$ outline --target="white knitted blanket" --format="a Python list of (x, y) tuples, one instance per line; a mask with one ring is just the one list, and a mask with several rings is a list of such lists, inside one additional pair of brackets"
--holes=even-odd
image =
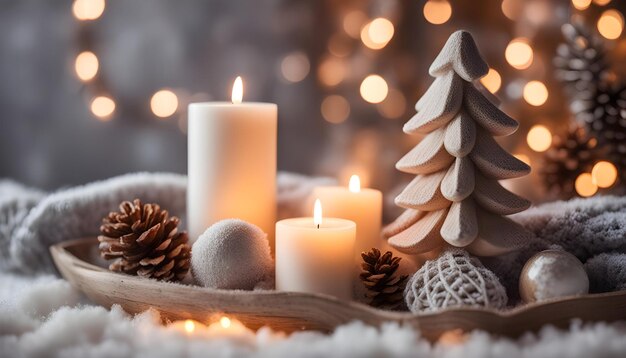
[[(143, 174), (128, 175), (48, 194), (12, 182), (0, 181), (0, 357), (91, 357), (252, 356), (268, 357), (293, 356), (373, 356), (475, 357), (494, 356), (523, 357), (557, 356), (568, 357), (624, 357), (626, 350), (626, 326), (622, 324), (599, 324), (582, 326), (574, 322), (569, 330), (560, 331), (547, 327), (538, 335), (528, 335), (518, 340), (494, 337), (482, 332), (474, 332), (462, 342), (443, 341), (435, 345), (430, 344), (411, 328), (390, 324), (379, 329), (354, 323), (340, 327), (331, 335), (306, 332), (285, 336), (266, 329), (229, 338), (205, 339), (185, 337), (162, 326), (153, 311), (131, 318), (117, 307), (109, 311), (86, 302), (67, 282), (52, 275), (54, 271), (47, 252), (48, 245), (67, 239), (97, 234), (101, 217), (115, 208), (121, 200), (138, 197), (145, 201), (157, 202), (177, 216), (184, 218), (186, 177), (173, 174)], [(520, 253), (482, 261), (499, 276), (511, 296), (515, 294), (517, 276), (526, 257), (543, 248), (558, 245), (573, 253), (586, 263), (593, 290), (600, 291), (626, 288), (626, 198), (606, 197), (542, 205), (515, 216), (517, 220), (536, 234), (537, 238)], [(326, 179), (314, 179), (283, 173), (279, 178), (279, 212), (281, 217), (301, 215), (307, 211), (300, 206), (314, 185), (331, 182)]]
[[(40, 272), (55, 272), (48, 250), (50, 245), (66, 240), (97, 235), (103, 217), (111, 211), (117, 210), (121, 201), (138, 198), (145, 202), (157, 203), (182, 220), (182, 226), (185, 227), (186, 207), (186, 177), (178, 174), (158, 173), (136, 173), (117, 177), (52, 193), (46, 196), (40, 191), (28, 188), (11, 181), (0, 181), (0, 269), (31, 273)], [(302, 205), (314, 186), (334, 184), (334, 180), (327, 178), (312, 178), (290, 173), (278, 173), (278, 217), (303, 216)]]

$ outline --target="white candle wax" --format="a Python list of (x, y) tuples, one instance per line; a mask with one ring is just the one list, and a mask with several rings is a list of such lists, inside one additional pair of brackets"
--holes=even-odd
[(225, 218), (238, 218), (259, 226), (266, 233), (273, 249), (274, 226), (276, 211), (276, 167), (277, 105), (268, 103), (243, 103), (214, 102), (210, 103), (193, 103), (189, 105), (188, 118), (188, 182), (187, 205), (190, 240), (194, 241), (212, 224)]
[(316, 187), (313, 192), (312, 197), (320, 200), (324, 208), (324, 215), (331, 217), (343, 218), (356, 222), (356, 240), (354, 254), (357, 263), (362, 261), (360, 254), (364, 251), (369, 251), (372, 247), (381, 248), (382, 209), (383, 201), (382, 193), (378, 190), (372, 189), (361, 189), (358, 184), (358, 177), (352, 176), (349, 187), (332, 186), (328, 187)]
[(346, 219), (324, 218), (318, 229), (313, 218), (296, 218), (279, 221), (276, 225), (276, 290), (328, 294), (346, 300), (352, 299), (353, 266), (353, 254), (356, 230), (355, 223)]

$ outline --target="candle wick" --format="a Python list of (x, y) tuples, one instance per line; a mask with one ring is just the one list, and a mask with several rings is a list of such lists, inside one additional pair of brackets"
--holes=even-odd
[(321, 228), (320, 227), (320, 224), (317, 224), (317, 229)]

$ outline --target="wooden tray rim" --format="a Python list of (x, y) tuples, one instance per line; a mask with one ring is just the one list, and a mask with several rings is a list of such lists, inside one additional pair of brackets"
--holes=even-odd
[[(356, 301), (343, 301), (331, 296), (323, 294), (316, 294), (284, 291), (266, 290), (256, 290), (252, 291), (242, 290), (232, 290), (208, 288), (196, 285), (157, 281), (153, 280), (153, 283), (178, 287), (183, 286), (185, 289), (209, 293), (214, 295), (235, 296), (243, 295), (250, 296), (257, 296), (297, 297), (299, 296), (331, 301), (338, 302), (361, 309), (376, 312), (394, 313), (400, 318), (410, 318), (440, 314), (444, 312), (465, 311), (474, 311), (486, 312), (503, 317), (509, 317), (517, 315), (522, 315), (526, 312), (538, 306), (542, 306), (564, 302), (585, 300), (599, 298), (607, 298), (622, 297), (626, 300), (626, 290), (613, 292), (590, 294), (553, 299), (540, 302), (525, 304), (517, 307), (501, 310), (477, 307), (449, 308), (436, 311), (416, 314), (409, 312), (397, 312), (386, 310), (378, 309)], [(75, 266), (88, 270), (105, 273), (110, 276), (117, 277), (121, 280), (132, 281), (141, 281), (145, 280), (144, 278), (113, 272), (104, 268), (80, 259), (66, 249), (78, 245), (84, 245), (87, 240), (91, 241), (95, 243), (97, 239), (89, 238), (82, 238), (65, 241), (51, 246), (50, 250), (53, 256), (64, 256), (73, 262)]]
[[(528, 322), (527, 316), (534, 311), (550, 312), (552, 307), (556, 308), (566, 305), (587, 308), (593, 306), (601, 309), (603, 304), (607, 302), (624, 302), (623, 307), (619, 304), (620, 311), (613, 316), (604, 315), (602, 320), (617, 319), (626, 319), (626, 291), (592, 294), (554, 299), (536, 303), (528, 304), (505, 310), (498, 310), (476, 307), (449, 308), (436, 311), (416, 314), (409, 312), (399, 312), (377, 309), (355, 301), (343, 301), (327, 295), (292, 292), (282, 292), (270, 290), (260, 290), (252, 291), (213, 289), (200, 286), (156, 281), (109, 271), (109, 270), (78, 258), (70, 250), (77, 247), (97, 244), (97, 238), (81, 238), (62, 242), (51, 246), (50, 251), (59, 271), (63, 272), (59, 267), (59, 261), (69, 262), (77, 272), (89, 272), (93, 274), (106, 275), (110, 279), (116, 279), (123, 283), (128, 283), (160, 285), (164, 288), (182, 287), (189, 292), (208, 295), (212, 297), (226, 299), (246, 297), (250, 300), (256, 298), (274, 298), (278, 301), (284, 300), (318, 302), (332, 308), (344, 308), (359, 315), (353, 320), (362, 320), (367, 322), (384, 321), (393, 321), (410, 324), (419, 327), (424, 323), (447, 317), (444, 321), (454, 321), (454, 317), (476, 317), (482, 320), (491, 321), (484, 329), (494, 331), (488, 327), (504, 327), (517, 322)], [(546, 316), (542, 325), (552, 323)], [(537, 317), (544, 317), (537, 312)], [(73, 281), (66, 277), (71, 283)], [(477, 328), (482, 328), (479, 324)]]

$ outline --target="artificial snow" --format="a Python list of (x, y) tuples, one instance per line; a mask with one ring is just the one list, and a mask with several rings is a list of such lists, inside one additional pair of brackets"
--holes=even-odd
[(256, 332), (248, 331), (229, 337), (204, 338), (199, 335), (188, 335), (162, 324), (158, 312), (148, 311), (133, 317), (125, 313), (118, 305), (110, 310), (81, 303), (80, 296), (65, 281), (49, 276), (26, 278), (8, 274), (0, 274), (0, 357), (149, 357), (153, 358), (182, 356), (189, 357), (225, 356), (284, 357), (304, 356), (309, 357), (381, 357), (385, 356), (412, 357), (533, 357), (622, 357), (626, 351), (626, 325), (602, 323), (583, 325), (574, 321), (568, 330), (558, 330), (552, 327), (544, 327), (539, 334), (528, 334), (515, 340), (493, 336), (479, 330), (455, 340), (445, 340), (432, 344), (422, 338), (416, 329), (390, 322), (378, 328), (355, 322), (338, 327), (331, 335), (317, 332), (299, 332), (287, 335), (264, 328)]

